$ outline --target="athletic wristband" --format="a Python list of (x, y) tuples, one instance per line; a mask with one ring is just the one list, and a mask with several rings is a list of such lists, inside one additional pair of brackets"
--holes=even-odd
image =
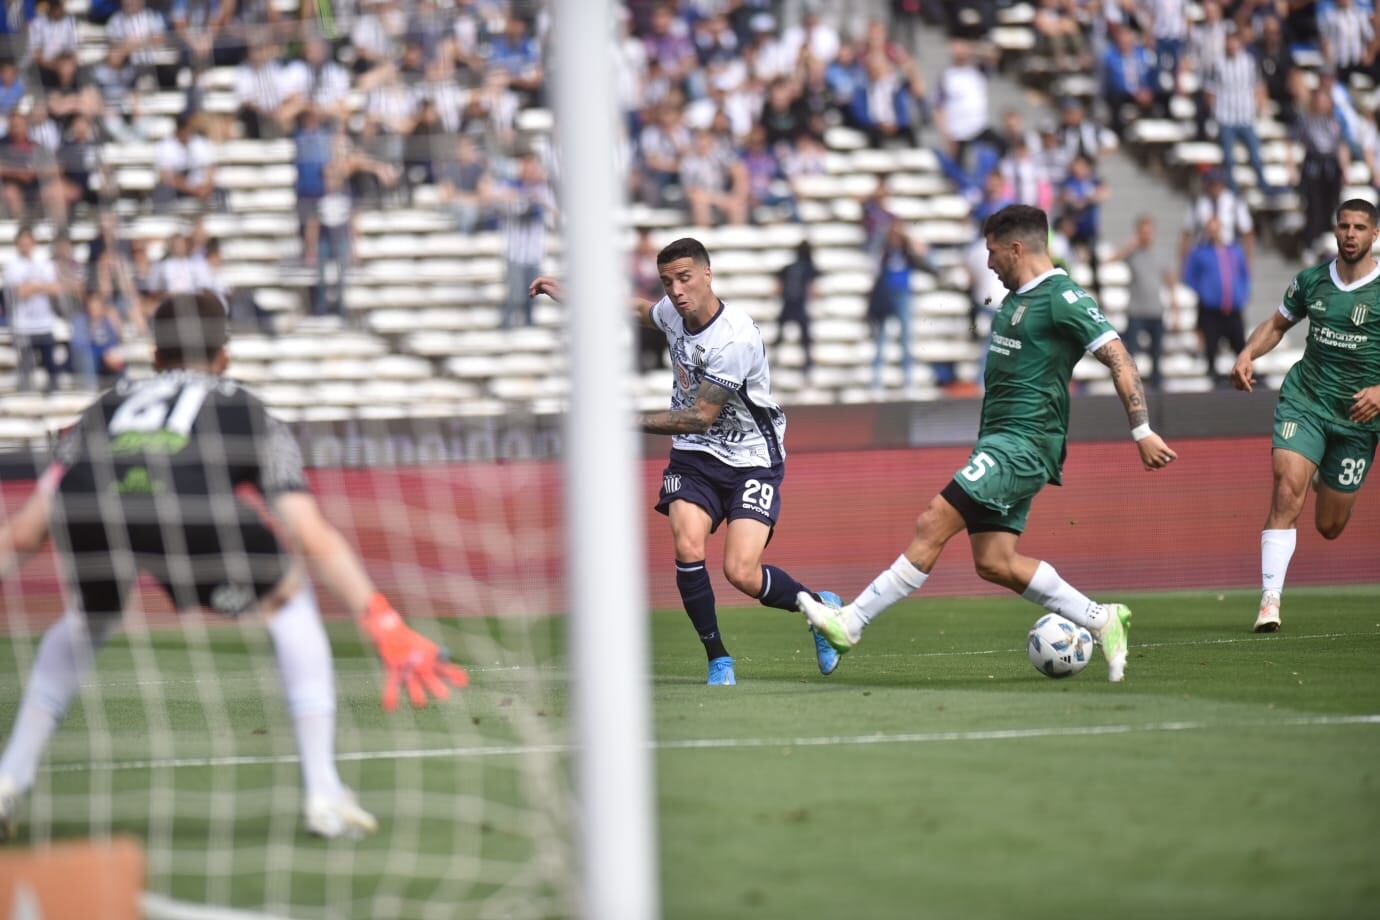
[(1130, 430), (1131, 437), (1137, 442), (1150, 436), (1154, 433), (1149, 423), (1143, 423)]

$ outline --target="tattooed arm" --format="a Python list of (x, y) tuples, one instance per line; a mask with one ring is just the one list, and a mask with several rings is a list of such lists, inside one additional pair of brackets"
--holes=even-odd
[(694, 404), (689, 409), (671, 410), (643, 415), (639, 420), (640, 429), (645, 433), (670, 435), (685, 434), (700, 434), (709, 430), (733, 392), (728, 389), (707, 381), (702, 381), (697, 391)]
[[(1113, 339), (1095, 351), (1094, 356), (1110, 370), (1115, 388), (1125, 407), (1129, 424), (1133, 431), (1143, 426), (1148, 430), (1148, 408), (1142, 383), (1135, 363), (1119, 339)], [(1150, 432), (1136, 440), (1144, 467), (1148, 470), (1160, 469), (1174, 460), (1177, 456), (1157, 434)]]

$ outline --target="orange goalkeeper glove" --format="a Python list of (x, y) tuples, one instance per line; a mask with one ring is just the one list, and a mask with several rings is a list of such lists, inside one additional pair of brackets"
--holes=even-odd
[(382, 701), (383, 709), (391, 712), (397, 708), (400, 687), (405, 687), (412, 705), (419, 708), (427, 705), (428, 693), (440, 701), (450, 696), (450, 684), (460, 689), (468, 684), (468, 676), (464, 669), (449, 662), (447, 653), (433, 642), (410, 628), (381, 593), (376, 593), (370, 601), (361, 625), (373, 642), (386, 671), (386, 678)]

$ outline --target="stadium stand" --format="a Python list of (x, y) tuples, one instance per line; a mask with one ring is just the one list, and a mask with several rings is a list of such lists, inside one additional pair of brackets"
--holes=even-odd
[[(560, 306), (536, 303), (531, 325), (503, 328), (518, 156), (532, 152), (560, 182), (540, 76), (548, 16), (540, 3), (458, 0), (452, 5), (363, 3), (352, 17), (341, 7), (322, 41), (315, 5), (249, 4), (216, 34), (179, 2), (170, 11), (173, 28), (138, 48), (93, 20), (108, 10), (77, 0), (64, 6), (75, 32), (86, 111), (67, 108), (43, 63), (63, 60), (64, 50), (34, 52), (56, 26), (30, 26), (26, 41), (11, 42), (19, 70), (0, 74), (0, 109), (26, 113), (40, 189), (65, 175), (70, 220), (29, 189), (30, 212), (0, 222), (0, 262), (7, 261), (20, 223), (34, 219), (40, 250), (66, 232), (87, 284), (123, 311), (126, 373), (151, 373), (141, 314), (162, 290), (210, 285), (225, 295), (242, 329), (232, 344), (235, 370), (288, 421), (557, 411), (564, 403)], [(774, 353), (775, 385), (785, 403), (857, 402), (976, 393), (982, 345), (971, 327), (969, 258), (984, 200), (974, 176), (958, 172), (927, 122), (938, 100), (913, 56), (879, 21), (853, 37), (822, 14), (785, 24), (775, 3), (631, 4), (614, 47), (626, 121), (626, 247), (644, 227), (658, 244), (692, 232), (713, 252), (718, 291), (746, 307), (773, 342), (780, 308), (775, 275), (807, 237), (822, 274), (813, 303), (814, 366), (808, 375), (792, 329)], [(1080, 59), (1102, 49), (1106, 28), (1088, 3), (999, 4), (990, 26), (956, 15), (949, 27), (987, 39), (995, 60), (1053, 96), (1096, 101), (1098, 86)], [(886, 209), (928, 253), (928, 267), (913, 274), (915, 379), (903, 388), (899, 346), (887, 346), (881, 390), (872, 386), (873, 338), (865, 315), (876, 269), (865, 212), (869, 201)], [(1130, 117), (1122, 142), (1176, 183), (1221, 157), (1218, 145), (1193, 138), (1195, 74), (1186, 68), (1167, 100), (1166, 118)], [(0, 443), (33, 442), (67, 421), (89, 398), (69, 377), (51, 397), (16, 392), (19, 348), (0, 334)], [(1180, 289), (1180, 324), (1168, 335), (1163, 371), (1167, 390), (1208, 387), (1193, 331), (1192, 294)], [(1243, 163), (1234, 172), (1254, 207), (1270, 215), (1273, 240), (1288, 240), (1300, 218), (1295, 197), (1262, 197)], [(723, 224), (711, 206), (691, 228), (688, 188), (710, 182), (751, 216), (748, 223)], [(1105, 312), (1122, 324), (1128, 298), (1126, 265), (1103, 261), (1097, 279)], [(1270, 119), (1260, 124), (1268, 180), (1284, 185), (1285, 128)], [(633, 381), (639, 404), (661, 406), (670, 386), (669, 370), (652, 367)], [(1373, 140), (1348, 177), (1350, 193), (1373, 181)], [(1043, 21), (1073, 23), (1057, 53), (1046, 48), (1036, 25)], [(271, 51), (243, 64), (245, 44), (258, 41), (295, 49), (288, 58)], [(1296, 49), (1292, 56), (1307, 84), (1320, 56)], [(77, 310), (60, 308), (55, 337), (70, 340)], [(1090, 364), (1076, 375), (1094, 392), (1111, 386)], [(1374, 112), (1376, 97), (1357, 71), (1359, 111)], [(1266, 375), (1283, 371), (1293, 356), (1281, 350), (1261, 362)], [(559, 265), (559, 234), (546, 233), (543, 264)], [(1091, 285), (1090, 268), (1075, 250), (1073, 277)], [(168, 172), (206, 173), (168, 191)], [(753, 127), (764, 129), (768, 145), (746, 143)], [(126, 0), (125, 20), (151, 12)], [(90, 124), (96, 124), (98, 141), (75, 143)], [(194, 267), (177, 262), (183, 236)], [(341, 283), (343, 305), (322, 293)], [(292, 128), (305, 109), (317, 120)], [(19, 155), (6, 141), (0, 163)]]

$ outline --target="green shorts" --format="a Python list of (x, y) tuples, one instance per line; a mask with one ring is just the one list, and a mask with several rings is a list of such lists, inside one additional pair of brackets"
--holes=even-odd
[(1007, 434), (995, 434), (980, 438), (974, 446), (967, 465), (957, 470), (953, 480), (975, 505), (957, 509), (963, 514), (970, 533), (995, 530), (1022, 533), (1034, 497), (1049, 480), (1050, 476), (1037, 451), (1026, 440)]
[(1275, 411), (1272, 447), (1298, 453), (1318, 466), (1320, 481), (1333, 490), (1346, 493), (1355, 492), (1363, 484), (1377, 450), (1377, 434), (1332, 420), (1311, 409), (1281, 398)]

